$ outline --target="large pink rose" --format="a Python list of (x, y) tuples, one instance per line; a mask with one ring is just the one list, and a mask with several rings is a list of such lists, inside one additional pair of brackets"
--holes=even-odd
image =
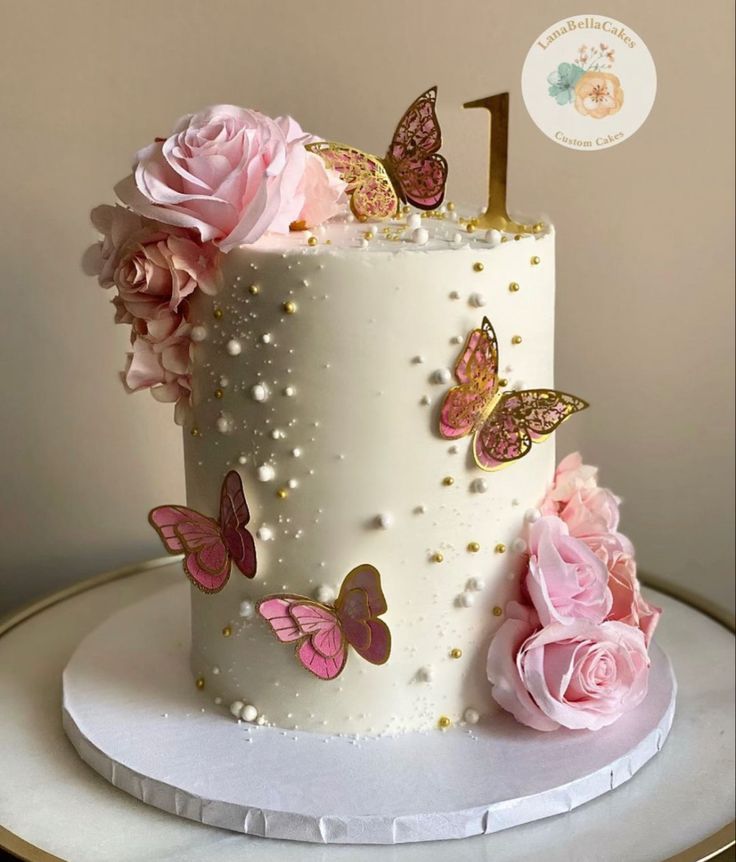
[(543, 625), (548, 625), (554, 622), (569, 624), (581, 619), (600, 624), (611, 611), (612, 597), (608, 584), (609, 574), (605, 564), (584, 542), (571, 536), (566, 525), (560, 518), (553, 516), (544, 516), (534, 523), (529, 532), (529, 561), (525, 584), (528, 593)]
[(568, 502), (576, 492), (582, 490), (591, 490), (598, 487), (597, 478), (598, 471), (596, 467), (583, 464), (581, 453), (575, 452), (565, 457), (559, 464), (556, 470), (552, 485), (548, 491), (543, 504), (544, 514), (559, 514), (560, 504)]
[[(181, 118), (169, 138), (156, 141), (138, 152), (133, 175), (119, 184), (116, 190), (121, 200), (137, 212), (163, 222), (198, 230), (203, 241), (213, 241), (224, 253), (241, 244), (253, 243), (267, 231), (287, 232), (290, 222), (299, 221), (307, 206), (307, 192), (320, 198), (314, 202), (320, 215), (328, 217), (338, 212), (344, 186), (328, 179), (325, 164), (317, 165), (304, 149), (304, 143), (311, 140), (291, 118), (272, 119), (258, 112), (229, 105), (218, 105)], [(319, 184), (305, 178), (308, 163), (312, 172), (321, 169), (327, 181)]]
[(633, 556), (622, 548), (614, 551), (609, 548), (607, 563), (609, 575), (608, 584), (613, 600), (608, 619), (618, 621), (641, 629), (648, 647), (662, 613), (661, 609), (649, 603), (642, 595), (636, 572), (636, 564)]
[(219, 252), (211, 243), (201, 243), (185, 230), (153, 222), (118, 206), (98, 206), (91, 214), (93, 224), (103, 236), (99, 249), (98, 278), (102, 287), (117, 287), (119, 299), (116, 303), (134, 317), (150, 320), (178, 309), (181, 302), (198, 287), (206, 293), (216, 293), (221, 280), (218, 264)]
[(649, 660), (643, 634), (639, 629), (617, 622), (591, 623), (580, 619), (571, 625), (553, 624), (535, 632), (532, 617), (523, 618), (524, 610), (510, 605), (510, 614), (493, 639), (488, 656), (488, 676), (493, 685), (493, 698), (521, 722), (539, 730), (552, 730), (560, 728), (597, 730), (611, 724), (642, 701), (647, 691)]

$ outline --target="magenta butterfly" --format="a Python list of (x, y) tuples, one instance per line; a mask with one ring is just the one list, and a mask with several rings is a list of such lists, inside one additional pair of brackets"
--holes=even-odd
[(280, 642), (296, 642), (296, 656), (302, 666), (319, 678), (326, 680), (335, 679), (346, 665), (349, 644), (367, 661), (378, 665), (383, 664), (390, 658), (391, 638), (389, 627), (378, 617), (386, 612), (387, 604), (381, 588), (379, 572), (371, 565), (363, 564), (355, 568), (346, 576), (334, 605), (323, 604), (303, 596), (286, 594), (267, 596), (256, 604), (259, 614), (266, 619)]
[(175, 554), (184, 553), (183, 569), (194, 584), (205, 593), (214, 593), (220, 591), (228, 580), (233, 561), (243, 575), (252, 579), (256, 572), (256, 552), (253, 537), (246, 528), (250, 518), (241, 479), (237, 472), (229, 471), (224, 480), (221, 488), (219, 522), (205, 516), (192, 509), (183, 506), (167, 505), (154, 508), (149, 515), (149, 521), (158, 534), (169, 553)]
[(436, 208), (443, 201), (448, 170), (447, 161), (438, 152), (441, 146), (441, 132), (435, 109), (438, 88), (432, 87), (417, 98), (401, 118), (384, 159), (348, 146), (331, 142), (318, 142), (307, 145), (307, 149), (320, 155), (330, 167), (336, 170), (347, 185), (346, 193), (350, 195), (352, 212), (361, 220), (389, 218), (397, 213), (400, 202), (409, 203), (418, 208), (428, 210)]
[(495, 470), (523, 457), (530, 451), (533, 442), (540, 442), (555, 430), (565, 419), (589, 406), (585, 401), (572, 395), (552, 389), (539, 389), (499, 392), (498, 361), (498, 344), (495, 332), (488, 318), (483, 318), (482, 328), (471, 331), (456, 364), (455, 373), (458, 384), (447, 393), (440, 414), (440, 434), (447, 439), (454, 439), (473, 434), (473, 453), (476, 464), (484, 470)]

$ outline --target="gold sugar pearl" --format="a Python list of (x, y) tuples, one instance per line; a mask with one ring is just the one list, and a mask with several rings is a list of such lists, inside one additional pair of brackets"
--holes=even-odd
[(440, 563), (443, 562), (444, 558), (443, 554), (440, 552), (436, 552), (432, 555), (431, 560), (436, 563)]
[(451, 649), (449, 654), (452, 659), (459, 659), (461, 658), (463, 654), (461, 649), (459, 648), (454, 648), (452, 649)]
[(223, 398), (224, 396), (224, 392), (223, 390), (218, 388), (214, 392), (214, 397), (219, 400)]
[(293, 301), (285, 301), (282, 305), (282, 309), (286, 314), (291, 315), (295, 314), (297, 311), (297, 304)]
[(221, 308), (217, 307), (213, 309), (213, 317), (218, 320), (222, 319), (224, 314), (223, 310)]
[(372, 241), (374, 237), (374, 233), (369, 230), (363, 232), (363, 238), (367, 241)]
[(522, 343), (522, 337), (519, 335), (514, 335), (511, 340), (512, 345), (517, 345)]
[(278, 498), (283, 500), (287, 498), (288, 498), (288, 490), (285, 488), (281, 488), (277, 490), (276, 495)]
[(509, 242), (509, 237), (505, 235), (504, 234), (501, 238), (501, 243), (505, 243)]
[(190, 435), (193, 437), (198, 437), (200, 436), (200, 432), (198, 428), (194, 427), (190, 430)]
[(451, 486), (453, 485), (455, 480), (452, 476), (447, 476), (443, 478), (442, 483), (445, 486)]
[(476, 229), (476, 225), (472, 222), (469, 222), (466, 226), (466, 232), (470, 233), (474, 233)]
[(251, 284), (248, 289), (251, 294), (252, 295), (256, 295), (260, 293), (260, 286), (256, 284)]
[(493, 611), (492, 611), (494, 616), (499, 617), (503, 614), (503, 609), (499, 606), (494, 606)]
[(480, 547), (481, 547), (479, 543), (475, 541), (468, 543), (467, 548), (468, 552), (472, 553), (476, 553), (480, 551)]
[(520, 286), (519, 284), (515, 282), (511, 282), (508, 288), (510, 292), (514, 293), (519, 291), (520, 290)]
[(450, 201), (451, 202), (447, 202), (446, 207), (447, 210), (451, 212), (455, 211), (456, 207), (455, 203)]
[(506, 552), (506, 545), (502, 543), (498, 543), (495, 547), (494, 549), (495, 553), (500, 554), (502, 554)]
[(205, 680), (203, 677), (199, 677), (195, 680), (195, 684), (196, 688), (200, 690), (204, 689), (205, 685)]
[(521, 238), (522, 238), (520, 234), (517, 234), (514, 236), (514, 240), (517, 241), (521, 240)]
[(534, 224), (531, 230), (535, 233), (539, 233), (543, 231), (545, 227), (544, 223), (543, 222), (539, 222), (535, 224)]
[(473, 265), (473, 270), (476, 272), (482, 272), (484, 269), (484, 265), (483, 263), (479, 261), (480, 262), (475, 262)]
[(401, 212), (405, 215), (410, 213), (412, 208), (408, 205), (403, 205), (401, 208)]
[(222, 629), (222, 633), (223, 637), (227, 638), (231, 636), (232, 634), (232, 628), (228, 625)]
[(534, 265), (539, 265), (541, 261), (540, 257), (535, 255), (530, 260), (531, 265), (536, 266)]
[(316, 246), (318, 243), (318, 238), (314, 236), (310, 236), (307, 241), (307, 244), (312, 247)]
[(439, 728), (443, 730), (447, 729), (452, 725), (451, 719), (447, 716), (443, 715), (439, 717), (437, 724)]
[(507, 378), (499, 378), (498, 383), (500, 387), (505, 387), (507, 386), (509, 382)]

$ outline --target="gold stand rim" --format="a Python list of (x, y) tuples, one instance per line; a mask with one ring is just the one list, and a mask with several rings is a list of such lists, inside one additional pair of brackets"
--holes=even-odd
[[(179, 557), (165, 556), (109, 571), (83, 580), (27, 604), (5, 616), (0, 622), (0, 637), (32, 617), (51, 607), (89, 590), (139, 573), (164, 567), (176, 562)], [(646, 574), (640, 574), (643, 584), (676, 600), (704, 614), (733, 633), (736, 629), (736, 622), (733, 614), (695, 592), (671, 583), (657, 576)], [(717, 858), (736, 844), (736, 821), (732, 821), (716, 832), (691, 847), (677, 853), (662, 862), (708, 862)], [(0, 849), (9, 853), (24, 862), (68, 862), (26, 841), (0, 825)]]

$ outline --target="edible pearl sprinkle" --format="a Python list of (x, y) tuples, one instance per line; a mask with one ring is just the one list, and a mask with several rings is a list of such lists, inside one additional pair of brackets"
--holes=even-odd
[(241, 716), (245, 721), (252, 722), (256, 720), (258, 716), (258, 712), (255, 706), (249, 704), (245, 704), (242, 709)]
[(475, 596), (471, 592), (465, 592), (460, 595), (459, 600), (460, 604), (464, 607), (469, 607), (473, 605), (475, 601)]
[(472, 553), (476, 553), (481, 550), (480, 549), (480, 544), (475, 541), (468, 543), (467, 550)]
[(446, 368), (435, 370), (433, 377), (433, 382), (440, 384), (446, 384), (450, 382), (452, 378), (452, 374), (450, 370)]
[(268, 463), (264, 463), (258, 467), (257, 474), (259, 481), (264, 482), (272, 481), (275, 477), (276, 473), (274, 466)]
[(297, 458), (301, 457), (302, 453), (302, 452), (301, 448), (297, 447), (296, 447), (291, 450), (291, 453), (292, 457)]
[(255, 610), (254, 603), (248, 600), (244, 600), (240, 602), (239, 609), (239, 613), (240, 617), (247, 619), (253, 617)]
[(190, 430), (190, 435), (193, 437), (197, 437), (201, 436), (201, 434), (198, 428), (194, 427)]
[(191, 339), (195, 342), (200, 342), (204, 341), (207, 337), (207, 330), (204, 326), (200, 325), (195, 325), (191, 331)]
[(521, 289), (519, 284), (515, 282), (511, 282), (508, 288), (510, 292), (515, 293), (513, 292), (517, 292)]
[(292, 386), (288, 386), (284, 388), (283, 392), (284, 396), (288, 397), (292, 397), (294, 396), (296, 391), (294, 387)]
[(536, 255), (532, 257), (530, 261), (531, 265), (539, 265), (541, 261), (539, 256), (536, 256)]
[(459, 648), (452, 648), (449, 654), (452, 659), (460, 659), (462, 656), (462, 650)]
[(424, 682), (431, 682), (433, 678), (433, 669), (429, 666), (424, 666), (419, 669), (417, 673), (417, 680)]
[(461, 245), (463, 241), (463, 237), (461, 233), (455, 232), (451, 238), (451, 243), (454, 245)]
[(232, 429), (232, 421), (228, 416), (222, 415), (217, 418), (216, 423), (216, 427), (218, 431), (223, 434), (229, 433)]
[(256, 536), (262, 541), (268, 541), (272, 540), (274, 536), (274, 532), (270, 527), (266, 525), (262, 525), (257, 531)]
[(469, 579), (466, 586), (467, 590), (477, 591), (481, 591), (484, 586), (484, 582), (480, 577), (474, 576)]
[(257, 402), (265, 402), (269, 397), (269, 389), (264, 383), (257, 383), (252, 386), (250, 390), (251, 399)]
[(240, 342), (236, 339), (230, 339), (226, 345), (226, 349), (229, 355), (234, 356), (239, 355), (242, 351), (242, 346)]
[(471, 482), (471, 490), (475, 493), (486, 493), (488, 489), (488, 483), (483, 479), (476, 479)]
[(222, 309), (220, 308), (215, 308), (213, 311), (213, 317), (218, 320), (222, 319), (223, 315), (224, 314)]
[(445, 715), (439, 717), (438, 722), (438, 727), (443, 730), (448, 729), (451, 725), (451, 719)]
[(247, 462), (247, 456), (245, 455), (242, 455), (238, 456), (238, 463), (241, 465), (245, 465)]
[(297, 311), (297, 306), (295, 302), (291, 301), (287, 301), (282, 304), (282, 309), (286, 314), (291, 315), (295, 314)]
[(393, 516), (389, 513), (382, 513), (376, 516), (375, 521), (376, 526), (382, 529), (389, 529), (393, 525), (394, 521)]
[(252, 296), (253, 295), (258, 295), (260, 292), (260, 286), (256, 284), (251, 284), (248, 289)]
[(515, 345), (522, 343), (522, 337), (519, 335), (514, 335), (511, 340), (511, 343)]
[(502, 554), (506, 552), (506, 545), (502, 543), (497, 543), (494, 549), (495, 553), (500, 554)]
[(429, 239), (429, 233), (427, 229), (421, 227), (412, 231), (411, 238), (412, 242), (418, 245), (423, 245), (427, 243)]
[(223, 626), (222, 633), (223, 637), (227, 638), (231, 636), (232, 635), (232, 631), (231, 627), (228, 625), (224, 627)]
[(469, 297), (470, 304), (476, 307), (484, 307), (487, 303), (487, 298), (483, 295), (479, 293), (474, 293)]
[(231, 703), (229, 709), (231, 713), (235, 718), (239, 718), (243, 709), (244, 705), (242, 701), (236, 700)]
[(417, 213), (412, 213), (407, 219), (407, 227), (413, 230), (417, 229), (421, 227), (421, 216)]
[(463, 714), (463, 718), (466, 723), (473, 725), (477, 724), (480, 718), (479, 712), (473, 708), (467, 708)]
[(203, 677), (198, 677), (195, 682), (195, 685), (197, 689), (202, 690), (205, 686), (205, 681)]
[(335, 599), (335, 592), (334, 588), (328, 585), (320, 585), (315, 590), (314, 594), (317, 601), (323, 604), (329, 604)]
[(529, 523), (533, 523), (537, 521), (541, 516), (541, 511), (537, 508), (530, 508), (525, 512), (524, 517), (525, 521)]
[(447, 476), (443, 478), (442, 483), (445, 486), (452, 486), (454, 483), (454, 478), (451, 476)]
[(525, 540), (519, 537), (516, 537), (511, 544), (511, 548), (513, 552), (522, 554), (526, 552), (527, 548), (527, 544)]
[(278, 498), (283, 500), (288, 498), (289, 493), (287, 488), (281, 488), (277, 490), (276, 495)]
[(270, 344), (272, 341), (272, 335), (269, 333), (265, 333), (261, 335), (260, 340), (262, 344)]
[(310, 236), (307, 241), (308, 245), (312, 247), (316, 246), (318, 243), (318, 238), (314, 236)]
[(483, 263), (479, 261), (480, 262), (475, 262), (473, 265), (473, 270), (476, 272), (482, 272), (484, 269), (484, 265)]
[(503, 612), (502, 608), (496, 605), (493, 609), (493, 615), (497, 617), (501, 616)]
[(431, 558), (433, 562), (438, 563), (439, 563), (443, 562), (444, 558), (443, 554), (440, 552), (435, 552), (432, 556)]
[(501, 240), (501, 232), (495, 229), (491, 229), (486, 232), (485, 237), (486, 241), (492, 246), (495, 246), (499, 244)]
[(224, 394), (223, 390), (218, 388), (213, 393), (215, 398), (219, 400), (223, 398)]

